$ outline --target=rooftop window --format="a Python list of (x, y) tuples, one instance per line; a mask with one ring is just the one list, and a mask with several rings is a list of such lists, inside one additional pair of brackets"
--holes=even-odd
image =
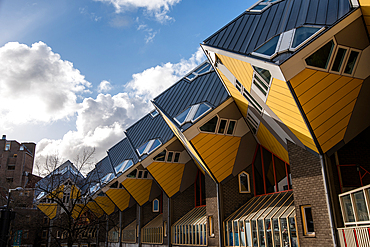
[(186, 78), (187, 79), (190, 81), (194, 80), (196, 78), (201, 75), (206, 73), (212, 70), (212, 65), (207, 62), (205, 62), (197, 68), (192, 72), (187, 75)]
[(261, 57), (268, 59), (272, 59), (274, 57), (278, 54), (283, 53), (289, 51), (293, 52), (302, 46), (310, 40), (324, 29), (323, 27), (313, 26), (302, 26), (285, 32), (273, 37), (263, 44), (256, 49), (252, 54), (253, 55)]
[(108, 174), (104, 176), (101, 180), (101, 183), (104, 184), (109, 182), (115, 177), (113, 173), (108, 173)]
[(202, 103), (194, 105), (190, 107), (189, 107), (185, 110), (175, 117), (176, 122), (180, 125), (182, 125), (187, 122), (193, 122), (195, 121), (202, 116), (211, 109), (211, 107), (205, 103)]
[(90, 193), (91, 194), (95, 193), (100, 187), (100, 184), (98, 183), (96, 184), (89, 189)]
[(122, 173), (124, 172), (132, 166), (133, 164), (132, 160), (124, 160), (124, 161), (120, 163), (120, 164), (115, 167), (115, 170), (116, 174)]
[(145, 154), (149, 154), (162, 144), (160, 140), (158, 139), (154, 139), (150, 140), (138, 148), (137, 151), (140, 157), (141, 156)]
[(151, 112), (150, 113), (153, 118), (159, 114), (157, 110), (154, 110)]
[(246, 11), (257, 12), (261, 12), (272, 5), (272, 4), (276, 2), (277, 2), (282, 0), (261, 0), (259, 1)]

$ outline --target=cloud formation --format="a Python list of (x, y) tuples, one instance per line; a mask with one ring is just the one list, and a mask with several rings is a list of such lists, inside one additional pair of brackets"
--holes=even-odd
[(157, 21), (161, 22), (165, 22), (174, 19), (167, 15), (171, 7), (180, 2), (182, 0), (94, 0), (96, 1), (105, 2), (111, 4), (115, 7), (117, 13), (127, 11), (132, 9), (143, 8), (147, 14), (154, 17)]
[(88, 89), (91, 85), (80, 72), (80, 71), (74, 68), (72, 63), (61, 59), (60, 55), (53, 52), (45, 43), (41, 42), (34, 43), (31, 47), (17, 42), (10, 42), (0, 48), (0, 119), (2, 119), (2, 128), (8, 129), (15, 125), (30, 122), (37, 123), (54, 121), (73, 116), (80, 106), (77, 102), (77, 97), (88, 91)]
[(98, 91), (99, 93), (104, 92), (109, 92), (112, 88), (111, 84), (109, 84), (111, 83), (105, 80), (104, 80), (99, 84), (98, 89)]
[[(102, 81), (99, 86), (101, 93), (94, 98), (84, 96), (91, 86), (84, 78), (80, 71), (74, 68), (72, 63), (61, 59), (60, 55), (52, 52), (51, 48), (41, 41), (30, 46), (17, 43), (9, 43), (0, 48), (0, 114), (1, 124), (0, 129), (5, 130), (11, 127), (15, 129), (23, 124), (31, 122), (37, 126), (41, 126), (59, 121), (68, 121), (75, 126), (75, 130), (71, 130), (64, 134), (61, 139), (43, 139), (37, 143), (36, 160), (40, 162), (47, 156), (58, 153), (62, 160), (73, 159), (86, 148), (96, 147), (96, 163), (106, 155), (106, 151), (114, 145), (124, 137), (124, 130), (153, 109), (150, 100), (174, 83), (190, 70), (204, 60), (204, 55), (200, 49), (188, 59), (183, 59), (177, 63), (168, 63), (149, 68), (132, 76), (132, 80), (123, 87), (123, 92), (113, 95), (103, 93), (110, 89), (111, 85), (108, 81)], [(85, 167), (84, 172), (90, 171), (94, 167)], [(84, 97), (81, 103), (77, 102), (78, 97)]]

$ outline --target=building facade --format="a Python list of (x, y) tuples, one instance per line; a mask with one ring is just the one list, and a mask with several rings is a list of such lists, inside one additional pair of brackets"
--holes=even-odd
[[(369, 25), (370, 2), (353, 0), (260, 0), (200, 44), (208, 59), (151, 101), (155, 109), (127, 129), (123, 139), (108, 150), (106, 155), (84, 179), (91, 182), (77, 188), (90, 200), (79, 212), (92, 211), (91, 218), (105, 219), (105, 229), (94, 228), (97, 235), (95, 245), (134, 246), (256, 246), (260, 247), (335, 246), (366, 246), (370, 241), (370, 196), (368, 186), (370, 182), (369, 145), (370, 121), (369, 113), (370, 72), (368, 68), (370, 59)], [(36, 198), (39, 208), (53, 220), (58, 214), (58, 206), (53, 200), (47, 201), (48, 194)]]

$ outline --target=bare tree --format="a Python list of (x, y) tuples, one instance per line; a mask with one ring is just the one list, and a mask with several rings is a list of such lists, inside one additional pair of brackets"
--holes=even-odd
[(99, 176), (92, 173), (86, 178), (82, 175), (81, 171), (92, 165), (95, 149), (84, 149), (80, 154), (75, 157), (73, 165), (69, 160), (61, 165), (59, 156), (55, 155), (48, 156), (43, 164), (45, 168), (49, 173), (45, 178), (39, 181), (36, 185), (36, 202), (38, 206), (51, 219), (49, 237), (55, 240), (56, 245), (60, 246), (63, 241), (70, 247), (75, 243), (80, 243), (82, 238), (87, 237), (82, 242), (89, 242), (94, 241), (94, 234), (97, 227), (105, 222), (105, 217), (102, 217), (104, 213), (100, 207), (92, 200), (92, 196), (100, 186)]

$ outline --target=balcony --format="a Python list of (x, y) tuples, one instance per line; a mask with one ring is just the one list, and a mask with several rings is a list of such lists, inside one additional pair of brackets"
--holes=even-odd
[(362, 227), (356, 227), (338, 228), (338, 233), (340, 244), (341, 247), (369, 247), (370, 245), (370, 226), (364, 226)]

